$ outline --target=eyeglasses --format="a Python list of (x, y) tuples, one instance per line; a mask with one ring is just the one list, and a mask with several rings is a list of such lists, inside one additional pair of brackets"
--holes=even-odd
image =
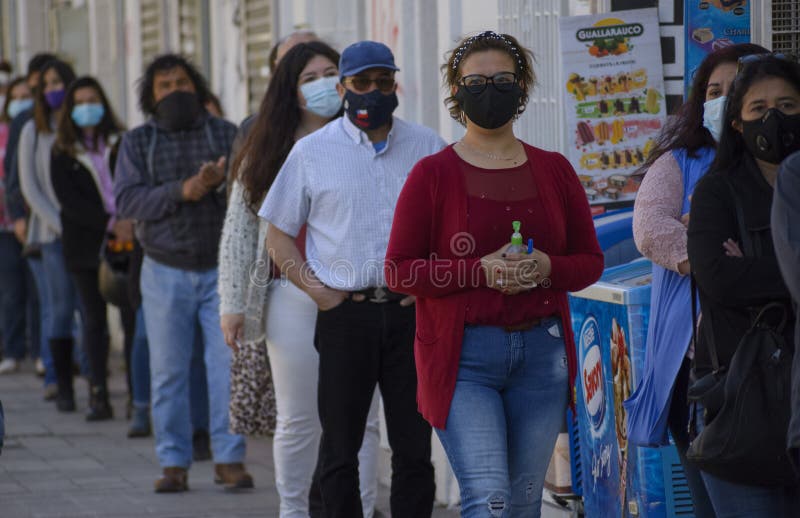
[(779, 53), (762, 53), (760, 54), (749, 54), (738, 59), (737, 64), (737, 76), (741, 75), (744, 69), (751, 64), (767, 60), (783, 60), (785, 61), (798, 62), (795, 56), (789, 54)]
[(393, 91), (396, 83), (394, 78), (390, 77), (381, 77), (374, 79), (360, 76), (351, 77), (345, 78), (343, 82), (347, 85), (351, 86), (355, 91), (362, 92), (366, 92), (373, 83), (382, 93), (389, 93)]
[(463, 77), (460, 83), (472, 94), (476, 95), (481, 93), (486, 89), (488, 84), (491, 83), (495, 89), (501, 92), (507, 92), (511, 90), (516, 82), (516, 74), (509, 72), (501, 72), (489, 77), (479, 74), (471, 74)]

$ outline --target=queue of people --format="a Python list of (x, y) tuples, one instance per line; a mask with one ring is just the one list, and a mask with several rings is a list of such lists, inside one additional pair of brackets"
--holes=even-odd
[[(4, 353), (0, 374), (17, 371), (26, 353), (38, 359), (46, 395), (62, 413), (75, 411), (75, 369), (89, 380), (88, 421), (114, 418), (108, 387), (109, 347), (108, 304), (116, 306), (122, 319), (131, 437), (153, 436), (162, 473), (153, 486), (157, 493), (186, 492), (192, 461), (214, 458), (214, 481), (227, 489), (251, 489), (255, 483), (245, 466), (246, 436), (272, 435), (280, 517), (371, 517), (374, 513), (379, 445), (378, 407), (382, 400), (392, 454), (391, 512), (394, 517), (431, 516), (435, 492), (430, 435), (437, 433), (460, 486), (463, 517), (539, 517), (545, 472), (573, 390), (577, 364), (567, 295), (598, 280), (604, 265), (585, 193), (571, 165), (561, 154), (533, 147), (515, 137), (514, 126), (536, 84), (533, 54), (510, 35), (486, 31), (460, 41), (442, 66), (450, 115), (466, 128), (463, 138), (449, 146), (432, 130), (396, 117), (399, 64), (386, 44), (357, 41), (339, 53), (307, 31), (279, 41), (271, 58), (271, 80), (258, 111), (238, 128), (222, 118), (222, 108), (193, 64), (177, 54), (161, 55), (148, 64), (137, 92), (146, 123), (126, 131), (96, 77), (77, 77), (70, 65), (49, 54), (32, 58), (26, 77), (7, 81), (0, 117), (0, 147), (5, 154), (0, 175), (0, 325)], [(800, 489), (791, 465), (800, 466), (800, 395), (798, 373), (768, 403), (778, 409), (768, 431), (781, 439), (760, 469), (733, 469), (750, 461), (742, 452), (728, 453), (724, 470), (712, 446), (723, 438), (718, 386), (755, 330), (771, 328), (774, 364), (797, 363), (798, 242), (797, 213), (800, 148), (800, 64), (755, 45), (733, 45), (710, 54), (699, 68), (686, 103), (669, 123), (645, 165), (634, 212), (636, 246), (654, 263), (652, 305), (644, 380), (626, 403), (631, 444), (656, 447), (675, 441), (698, 516), (798, 516)], [(537, 236), (536, 247), (524, 254), (508, 246), (512, 223)], [(764, 316), (764, 308), (782, 310), (777, 321)]]

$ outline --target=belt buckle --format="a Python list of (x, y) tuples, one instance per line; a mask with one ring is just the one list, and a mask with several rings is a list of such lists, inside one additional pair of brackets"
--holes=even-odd
[(378, 303), (380, 304), (388, 302), (389, 300), (387, 296), (387, 292), (381, 287), (379, 287), (374, 290), (374, 296), (368, 300), (373, 303)]

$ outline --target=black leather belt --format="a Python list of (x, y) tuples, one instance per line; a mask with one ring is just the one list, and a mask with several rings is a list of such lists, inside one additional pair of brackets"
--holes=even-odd
[(407, 297), (407, 295), (390, 291), (388, 288), (382, 287), (375, 288), (367, 288), (362, 290), (350, 292), (350, 299), (352, 300), (354, 295), (359, 294), (365, 296), (365, 301), (375, 303), (399, 302), (401, 300)]

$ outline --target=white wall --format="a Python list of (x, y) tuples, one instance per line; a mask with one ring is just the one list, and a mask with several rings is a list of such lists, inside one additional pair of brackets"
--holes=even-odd
[(247, 102), (248, 97), (247, 92), (245, 52), (243, 27), (236, 24), (236, 6), (241, 3), (236, 0), (209, 0), (211, 43), (210, 47), (211, 57), (211, 73), (208, 79), (212, 90), (219, 97), (227, 118), (237, 124), (248, 115)]

